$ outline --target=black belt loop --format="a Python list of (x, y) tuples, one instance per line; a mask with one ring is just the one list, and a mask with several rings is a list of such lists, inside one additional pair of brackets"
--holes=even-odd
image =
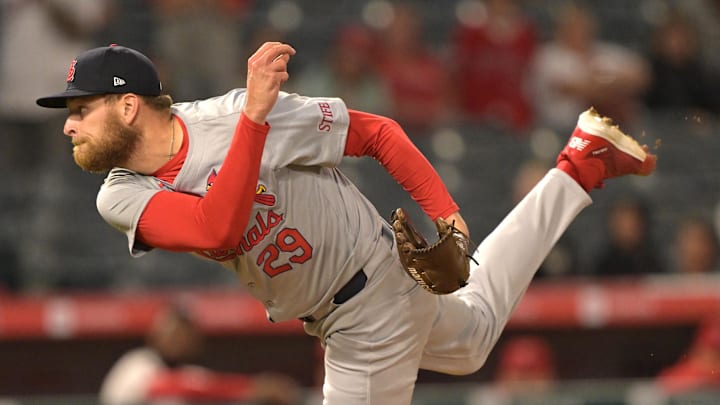
[[(336, 305), (340, 305), (346, 302), (359, 293), (365, 286), (367, 282), (367, 276), (363, 269), (360, 269), (333, 297), (332, 303)], [(391, 226), (387, 223), (383, 221), (381, 227), (381, 237), (387, 240), (392, 248), (395, 242), (393, 232)], [(304, 322), (313, 322), (317, 320), (313, 315), (298, 318)]]
[(344, 303), (353, 297), (362, 290), (365, 286), (367, 281), (367, 277), (362, 268), (352, 277), (350, 281), (343, 286), (335, 295), (333, 301), (334, 304), (339, 305)]
[[(336, 293), (333, 299), (333, 304), (338, 305), (343, 304), (360, 292), (365, 287), (367, 280), (367, 276), (362, 268)], [(304, 322), (313, 322), (317, 320), (312, 315), (299, 318)]]

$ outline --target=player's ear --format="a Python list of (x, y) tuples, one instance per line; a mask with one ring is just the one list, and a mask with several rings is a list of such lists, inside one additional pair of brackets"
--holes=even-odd
[(132, 93), (126, 93), (121, 96), (119, 103), (120, 115), (125, 124), (129, 125), (133, 123), (137, 118), (140, 105), (140, 97)]

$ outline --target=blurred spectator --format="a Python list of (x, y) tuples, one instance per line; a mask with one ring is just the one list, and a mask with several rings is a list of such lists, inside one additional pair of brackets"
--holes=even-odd
[(676, 363), (662, 370), (659, 374), (657, 380), (662, 390), (668, 394), (683, 394), (703, 390), (720, 390), (720, 316), (715, 315), (707, 318), (698, 327), (694, 340), (687, 353), (682, 356)]
[(373, 53), (376, 39), (367, 27), (360, 25), (348, 25), (342, 27), (334, 38), (334, 42), (326, 58), (322, 59), (317, 63), (311, 63), (295, 78), (291, 78), (291, 84), (308, 96), (339, 97), (343, 99), (349, 108), (384, 115), (388, 113), (388, 96), (386, 88), (372, 64), (374, 57)]
[(504, 405), (527, 404), (566, 404), (565, 400), (553, 392), (557, 381), (554, 352), (546, 340), (541, 337), (533, 335), (525, 335), (512, 338), (499, 348), (499, 359), (492, 383), (487, 387), (478, 391), (468, 402), (472, 405)]
[(699, 39), (695, 28), (687, 18), (678, 12), (673, 12), (655, 29), (652, 47), (651, 61), (652, 73), (652, 82), (646, 95), (646, 102), (649, 108), (666, 112), (674, 110), (681, 114), (709, 112), (714, 113), (720, 112), (720, 99), (717, 95), (720, 91), (720, 75), (703, 64), (699, 47)]
[(498, 367), (494, 382), (505, 390), (512, 392), (542, 392), (550, 389), (556, 380), (554, 355), (552, 349), (544, 339), (534, 336), (521, 336), (512, 339), (501, 347)]
[[(109, 0), (108, 22), (106, 27), (95, 37), (100, 45), (104, 45), (115, 43), (135, 49), (150, 49), (156, 26), (156, 17), (153, 11), (154, 6), (154, 1), (144, 0)], [(132, 30), (127, 28), (132, 26)]]
[(449, 81), (443, 61), (423, 42), (422, 33), (423, 20), (418, 10), (413, 7), (411, 3), (401, 3), (395, 5), (391, 24), (381, 32), (382, 38), (379, 42), (378, 67), (390, 94), (389, 116), (402, 124), (410, 136), (429, 130), (448, 119), (449, 107)]
[(201, 331), (189, 312), (180, 305), (172, 305), (158, 315), (147, 337), (146, 346), (131, 350), (120, 358), (105, 377), (100, 392), (100, 400), (103, 405), (124, 405), (165, 403), (180, 404), (224, 402), (243, 403), (247, 401), (254, 404), (281, 405), (298, 404), (300, 400), (299, 389), (294, 381), (282, 375), (268, 374), (251, 375), (216, 372), (193, 364), (202, 352), (204, 340)]
[(599, 276), (630, 276), (653, 273), (660, 273), (664, 271), (661, 258), (652, 239), (650, 206), (640, 198), (626, 196), (618, 198), (612, 202), (608, 212), (607, 226), (605, 244), (602, 248), (592, 267), (593, 274)]
[(184, 101), (213, 96), (224, 93), (232, 88), (244, 86), (242, 47), (241, 23), (251, 0), (154, 0), (157, 20), (152, 55), (158, 66), (165, 90), (172, 94), (175, 101)]
[[(548, 278), (569, 276), (574, 274), (578, 271), (579, 265), (578, 249), (572, 237), (569, 232), (565, 232), (556, 243), (536, 273), (536, 278)], [(530, 191), (545, 175), (553, 166), (543, 160), (532, 159), (523, 163), (517, 171), (513, 180), (513, 198), (512, 205), (514, 206), (522, 200)]]
[(689, 274), (700, 274), (718, 271), (718, 237), (712, 222), (703, 218), (703, 217), (691, 215), (684, 218), (679, 221), (675, 232), (673, 250), (674, 271), (678, 273)]
[(646, 61), (636, 53), (621, 45), (604, 41), (598, 38), (598, 24), (595, 17), (590, 10), (576, 5), (568, 5), (561, 10), (555, 22), (554, 40), (541, 46), (538, 51), (534, 66), (535, 107), (539, 117), (539, 123), (564, 133), (572, 130), (578, 114), (593, 105), (601, 114), (609, 116), (626, 128), (631, 126), (641, 103), (641, 97), (649, 81), (649, 71)]
[[(0, 69), (0, 82), (3, 90), (0, 94), (0, 104), (3, 120), (11, 119), (22, 122), (37, 123), (49, 117), (53, 112), (38, 108), (34, 101), (36, 97), (51, 91), (57, 91), (58, 78), (65, 78), (70, 61), (78, 54), (93, 44), (91, 38), (105, 26), (108, 9), (107, 1), (99, 0), (79, 0), (70, 2), (61, 0), (27, 1), (18, 0), (7, 0), (0, 3), (2, 19), (0, 27), (2, 31), (0, 51), (2, 56), (2, 69)], [(48, 64), (48, 60), (68, 62)]]
[(476, 13), (464, 16), (454, 31), (452, 40), (453, 50), (452, 59), (454, 75), (453, 87), (456, 93), (462, 118), (474, 122), (493, 124), (516, 131), (524, 131), (532, 124), (533, 116), (529, 85), (529, 73), (537, 43), (535, 23), (526, 16), (515, 0), (489, 0), (484, 3), (480, 2)]
[[(91, 38), (105, 27), (108, 9), (108, 0), (48, 0), (40, 1), (18, 0), (0, 1), (0, 123), (0, 179), (4, 188), (0, 197), (0, 239), (8, 241), (10, 249), (16, 252), (17, 265), (26, 273), (46, 273), (28, 276), (47, 282), (55, 261), (51, 260), (47, 267), (43, 261), (53, 253), (45, 243), (49, 238), (48, 232), (63, 226), (53, 227), (65, 217), (59, 213), (57, 200), (63, 197), (53, 176), (62, 177), (63, 163), (72, 164), (67, 141), (60, 130), (65, 117), (63, 112), (40, 108), (33, 102), (37, 97), (58, 91), (58, 82), (64, 82), (71, 62), (79, 53), (95, 45)], [(45, 213), (56, 221), (45, 221), (40, 212)], [(69, 151), (64, 155), (55, 152), (63, 146)]]
[(709, 69), (717, 71), (720, 67), (720, 0), (684, 0), (675, 2), (676, 6), (689, 16), (692, 21), (692, 25), (696, 28), (699, 34), (701, 52), (703, 64), (706, 65)]

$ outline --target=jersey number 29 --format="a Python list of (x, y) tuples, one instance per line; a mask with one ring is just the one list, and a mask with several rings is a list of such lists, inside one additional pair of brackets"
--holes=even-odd
[[(312, 258), (313, 248), (296, 228), (283, 228), (278, 233), (274, 242), (265, 247), (258, 256), (256, 263), (267, 274), (272, 277), (287, 271), (292, 270), (292, 263), (301, 264)], [(287, 253), (292, 253), (286, 262), (279, 259), (282, 252)]]

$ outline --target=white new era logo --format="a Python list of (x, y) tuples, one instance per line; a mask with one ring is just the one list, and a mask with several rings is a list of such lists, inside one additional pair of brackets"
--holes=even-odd
[(576, 150), (581, 151), (589, 145), (591, 141), (589, 140), (585, 140), (581, 138), (577, 137), (571, 137), (570, 141), (569, 139), (568, 147)]
[(114, 76), (113, 79), (113, 83), (114, 87), (124, 86), (126, 83), (126, 81), (120, 77)]

